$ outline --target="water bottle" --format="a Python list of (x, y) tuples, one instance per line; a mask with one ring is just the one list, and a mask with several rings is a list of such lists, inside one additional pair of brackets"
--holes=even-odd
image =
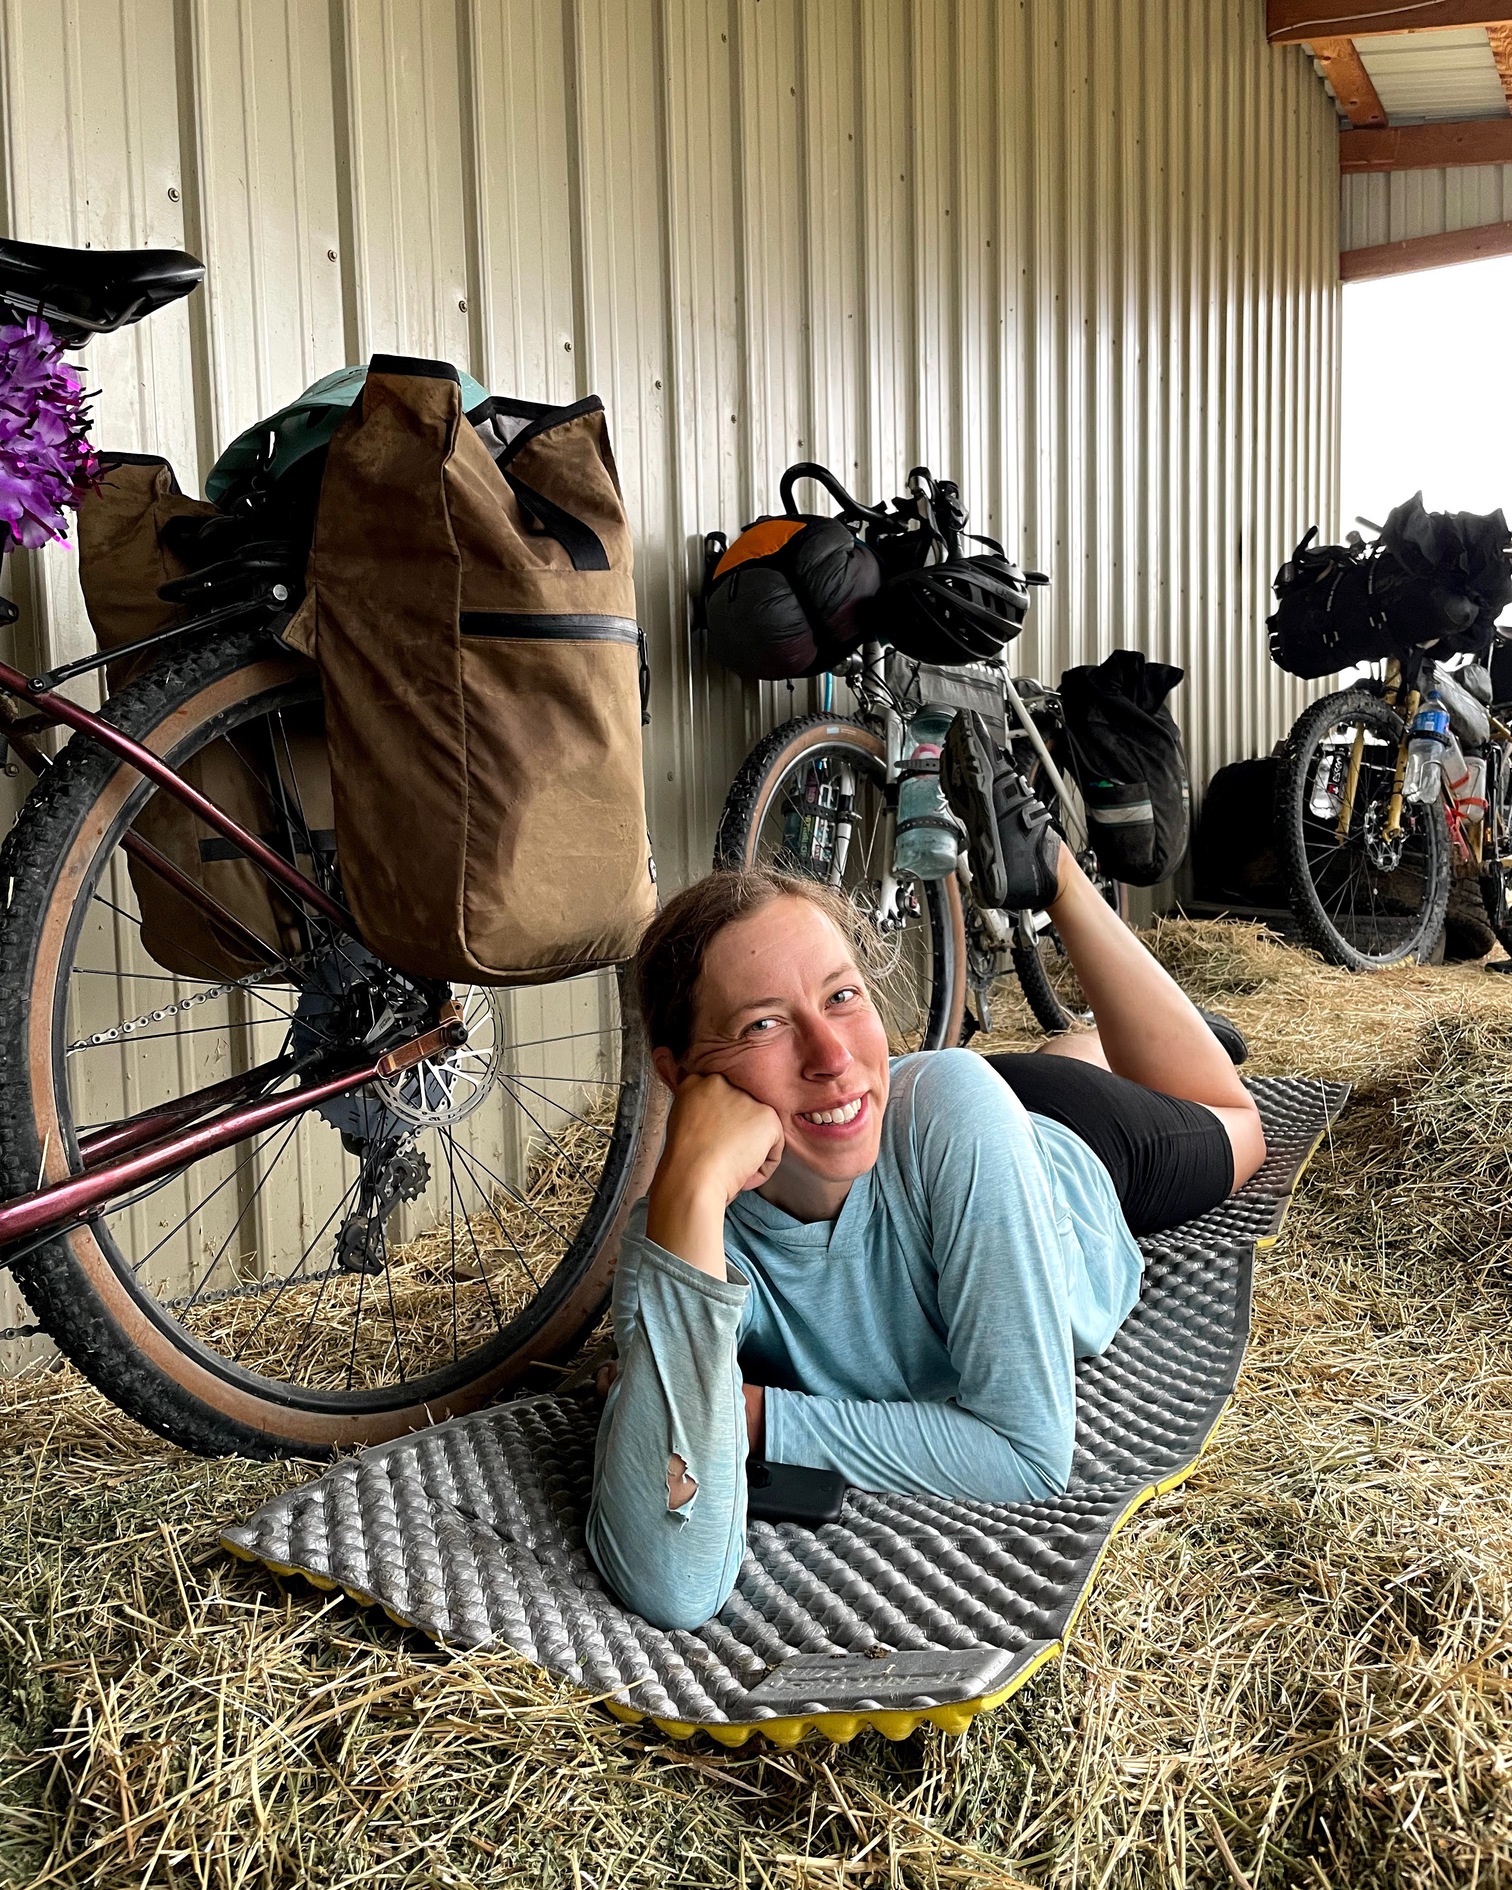
[(954, 716), (951, 709), (925, 708), (912, 719), (900, 772), (895, 870), (900, 878), (911, 877), (925, 882), (953, 874), (962, 838), (960, 826), (951, 813), (939, 784), (939, 762), (942, 746)]
[(1442, 757), (1450, 736), (1449, 714), (1435, 691), (1415, 715), (1409, 729), (1408, 751), (1402, 784), (1403, 800), (1428, 804), (1439, 798), (1442, 784)]
[(1452, 730), (1442, 753), (1441, 766), (1446, 801), (1459, 822), (1472, 827), (1485, 817), (1487, 803), (1485, 797), (1485, 761), (1482, 757), (1466, 758)]
[(1347, 777), (1348, 755), (1344, 751), (1333, 749), (1319, 754), (1308, 804), (1309, 812), (1319, 820), (1336, 820), (1341, 808), (1343, 784)]

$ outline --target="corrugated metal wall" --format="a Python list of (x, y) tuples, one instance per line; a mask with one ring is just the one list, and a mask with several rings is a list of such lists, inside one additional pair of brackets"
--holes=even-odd
[(1389, 173), (1353, 173), (1341, 178), (1340, 250), (1350, 250), (1427, 235), (1436, 235), (1512, 219), (1512, 164), (1411, 170)]
[[(708, 671), (687, 635), (686, 590), (700, 534), (771, 507), (785, 463), (818, 456), (870, 498), (889, 493), (918, 460), (960, 478), (979, 524), (1054, 577), (1018, 650), (1023, 670), (1047, 676), (1126, 644), (1188, 667), (1179, 702), (1199, 786), (1223, 760), (1268, 749), (1305, 693), (1267, 664), (1262, 629), (1270, 571), (1307, 523), (1333, 524), (1337, 457), (1337, 140), (1333, 111), (1301, 51), (1266, 47), (1261, 0), (1067, 0), (80, 0), (3, 0), (3, 227), (19, 238), (65, 244), (187, 246), (209, 264), (203, 293), (90, 351), (102, 444), (166, 452), (190, 488), (227, 438), (328, 370), (379, 349), (449, 356), (496, 390), (544, 399), (603, 394), (638, 542), (638, 589), (655, 675), (647, 769), (655, 849), (670, 881), (703, 868), (727, 782), (758, 730), (808, 701)], [(37, 650), (71, 655), (89, 642), (66, 551), (53, 549), (18, 575)]]

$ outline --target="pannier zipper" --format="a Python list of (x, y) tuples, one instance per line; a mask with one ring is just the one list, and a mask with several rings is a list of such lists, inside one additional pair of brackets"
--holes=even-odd
[(641, 634), (634, 620), (617, 616), (590, 614), (535, 615), (492, 611), (462, 611), (459, 620), (460, 633), (465, 637), (620, 642), (636, 644)]

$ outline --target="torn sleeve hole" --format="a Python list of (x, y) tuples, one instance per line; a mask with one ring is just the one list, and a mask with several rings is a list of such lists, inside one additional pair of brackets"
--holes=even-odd
[(697, 1491), (697, 1482), (689, 1474), (685, 1459), (675, 1451), (668, 1457), (666, 1479), (669, 1511), (678, 1512), (691, 1502)]

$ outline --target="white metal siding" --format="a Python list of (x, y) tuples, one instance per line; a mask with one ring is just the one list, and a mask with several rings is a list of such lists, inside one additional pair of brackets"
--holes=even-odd
[[(1306, 693), (1267, 664), (1263, 633), (1269, 574), (1308, 523), (1334, 526), (1337, 450), (1336, 127), (1301, 50), (1267, 48), (1259, 0), (1066, 0), (162, 0), (0, 0), (4, 228), (23, 239), (102, 246), (184, 245), (208, 262), (205, 292), (90, 351), (105, 446), (166, 452), (190, 488), (229, 437), (333, 367), (377, 349), (450, 356), (494, 389), (540, 399), (604, 396), (637, 541), (637, 586), (655, 674), (646, 768), (656, 853), (669, 883), (704, 868), (726, 783), (756, 732), (808, 700), (709, 671), (688, 637), (686, 595), (701, 533), (773, 507), (783, 465), (813, 455), (876, 498), (921, 459), (962, 479), (977, 525), (1053, 576), (1016, 655), (1042, 676), (1129, 644), (1188, 668), (1177, 703), (1199, 786), (1222, 761), (1268, 749)], [(39, 648), (62, 655), (88, 645), (67, 552), (52, 549), (18, 576)]]
[(1356, 42), (1360, 57), (1392, 125), (1504, 115), (1508, 104), (1484, 26), (1460, 29), (1368, 36)]
[(1340, 250), (1352, 250), (1420, 236), (1441, 234), (1512, 219), (1512, 164), (1410, 170), (1388, 173), (1352, 173), (1342, 177)]

